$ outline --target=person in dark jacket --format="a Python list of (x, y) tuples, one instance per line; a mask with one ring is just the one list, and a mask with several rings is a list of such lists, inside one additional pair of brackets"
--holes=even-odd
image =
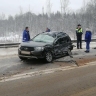
[(86, 51), (84, 52), (89, 53), (90, 51), (90, 44), (92, 36), (92, 34), (89, 28), (86, 29), (85, 37), (86, 47)]
[(77, 49), (80, 49), (78, 48), (82, 49), (82, 37), (83, 31), (80, 24), (78, 24), (76, 30), (77, 42)]
[(23, 32), (23, 40), (21, 41), (25, 42), (30, 41), (30, 39), (29, 28), (27, 26)]
[(48, 28), (46, 28), (46, 32), (50, 32), (50, 29)]

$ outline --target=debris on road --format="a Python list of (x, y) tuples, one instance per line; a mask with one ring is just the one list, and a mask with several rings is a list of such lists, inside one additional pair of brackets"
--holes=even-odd
[(96, 61), (96, 56), (86, 56), (88, 57), (79, 58), (75, 58), (73, 59), (77, 62), (78, 66), (88, 65), (86, 64)]

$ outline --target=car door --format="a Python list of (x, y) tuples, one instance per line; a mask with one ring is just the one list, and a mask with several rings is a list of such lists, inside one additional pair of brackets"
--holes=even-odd
[(54, 44), (54, 55), (57, 57), (61, 55), (62, 53), (62, 49), (61, 51), (62, 46), (61, 42), (61, 38), (60, 38), (56, 40)]
[(63, 44), (62, 49), (63, 54), (64, 53), (68, 52), (69, 47), (70, 45), (70, 41), (69, 37), (66, 36), (65, 38), (64, 36), (62, 42), (63, 40), (62, 44), (63, 42), (62, 46)]
[(60, 43), (61, 49), (60, 47), (61, 52), (61, 56), (62, 55), (66, 54), (67, 48), (67, 40), (65, 36), (60, 39)]

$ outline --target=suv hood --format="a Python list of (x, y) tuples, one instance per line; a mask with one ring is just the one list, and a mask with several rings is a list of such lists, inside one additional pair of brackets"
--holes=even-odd
[(52, 43), (48, 43), (40, 42), (29, 41), (27, 42), (23, 42), (22, 41), (21, 46), (32, 47), (42, 47), (50, 44)]

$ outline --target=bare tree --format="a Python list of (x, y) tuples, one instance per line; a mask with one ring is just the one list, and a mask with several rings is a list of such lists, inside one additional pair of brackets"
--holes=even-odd
[(42, 13), (44, 16), (44, 7), (42, 7)]
[(48, 17), (50, 17), (52, 6), (51, 2), (49, 1), (51, 0), (47, 0), (47, 11)]
[(67, 13), (69, 2), (69, 0), (60, 0), (61, 5), (61, 9), (62, 19), (61, 17), (62, 20), (61, 25), (62, 29), (61, 27), (62, 31), (64, 31), (65, 27), (64, 25), (66, 24), (64, 24), (65, 20), (65, 14)]
[(63, 14), (67, 13), (69, 2), (69, 0), (60, 0), (61, 6), (61, 14), (65, 15)]
[[(52, 7), (51, 3), (50, 1), (52, 0), (47, 0), (47, 14), (44, 13), (44, 8), (42, 8), (42, 13), (37, 15), (31, 12), (33, 11), (30, 10), (30, 6), (29, 5), (28, 9), (29, 7), (28, 12), (24, 13), (22, 12), (22, 8), (20, 8), (20, 13), (14, 16), (9, 16), (9, 18), (5, 18), (5, 16), (1, 14), (0, 17), (0, 32), (1, 36), (7, 35), (5, 34), (8, 33), (13, 32), (19, 35), (23, 34), (22, 33), (22, 29), (26, 26), (29, 26), (30, 27), (30, 31), (32, 36), (38, 33), (43, 32), (44, 32), (44, 31), (46, 27), (50, 27), (53, 30), (61, 31), (61, 30), (68, 33), (72, 38), (73, 40), (75, 36), (75, 29), (77, 24), (80, 23), (82, 24), (83, 29), (87, 27), (90, 27), (95, 34), (96, 30), (96, 2), (95, 0), (89, 1), (91, 2), (87, 4), (85, 0), (84, 1), (83, 3), (84, 5), (80, 11), (78, 11), (78, 13), (71, 12), (71, 13), (68, 12), (68, 8), (69, 0), (63, 0), (59, 1), (61, 2), (61, 12), (58, 11), (57, 13), (52, 13), (51, 9)], [(87, 10), (84, 10), (85, 9)]]
[(51, 16), (51, 13), (52, 5), (50, 1), (51, 0), (48, 0), (46, 1), (47, 5), (47, 9), (46, 7), (47, 11), (48, 18), (48, 22), (47, 26), (50, 27), (51, 27), (50, 24), (50, 20), (49, 20)]

